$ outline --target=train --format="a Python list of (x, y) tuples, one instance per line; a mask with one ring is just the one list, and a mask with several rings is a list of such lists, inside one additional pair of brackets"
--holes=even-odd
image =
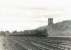
[(32, 36), (41, 37), (45, 37), (49, 34), (47, 34), (47, 30), (46, 29), (42, 30), (34, 29), (36, 30), (25, 30), (22, 32), (15, 32), (9, 35), (12, 36)]

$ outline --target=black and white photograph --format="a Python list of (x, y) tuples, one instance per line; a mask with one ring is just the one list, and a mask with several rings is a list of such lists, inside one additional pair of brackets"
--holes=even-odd
[(71, 0), (0, 0), (0, 50), (71, 50)]

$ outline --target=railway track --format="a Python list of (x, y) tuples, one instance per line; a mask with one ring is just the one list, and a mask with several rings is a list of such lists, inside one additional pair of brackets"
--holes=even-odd
[(48, 38), (44, 38), (32, 37), (25, 37), (13, 36), (9, 36), (8, 39), (10, 41), (14, 41), (12, 42), (24, 48), (26, 49), (24, 50), (71, 50), (71, 42), (70, 41), (66, 41), (60, 40), (62, 41), (58, 40), (53, 40)]
[(25, 39), (24, 38), (22, 42), (21, 40), (14, 37), (15, 38), (10, 38), (7, 40), (11, 40), (15, 43), (16, 43), (21, 46), (27, 50), (40, 50), (42, 49), (36, 46), (31, 43), (29, 42), (31, 41), (28, 41)]

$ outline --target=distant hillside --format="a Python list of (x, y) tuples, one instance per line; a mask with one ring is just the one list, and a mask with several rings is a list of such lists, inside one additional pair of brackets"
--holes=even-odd
[(47, 29), (48, 25), (44, 26), (42, 26), (38, 28), (36, 29), (40, 31)]
[(55, 37), (60, 36), (71, 36), (71, 20), (66, 20), (68, 21), (64, 21), (57, 23), (56, 23), (50, 26), (50, 24), (48, 27), (48, 25), (37, 28), (37, 30), (43, 31), (41, 30), (47, 30), (48, 35), (51, 36), (55, 36), (53, 37), (57, 36)]
[(71, 21), (65, 21), (58, 23), (54, 24), (53, 28), (58, 32), (56, 35), (61, 36), (71, 36)]

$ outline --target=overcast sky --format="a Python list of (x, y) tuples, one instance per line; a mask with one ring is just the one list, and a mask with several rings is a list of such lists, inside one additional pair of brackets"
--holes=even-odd
[(45, 25), (49, 24), (48, 23), (47, 19), (50, 17), (54, 18), (54, 22), (59, 22), (63, 20), (66, 20), (71, 19), (71, 13), (70, 15), (71, 11), (71, 1), (69, 0), (0, 0), (0, 30), (6, 31), (7, 30), (12, 31), (16, 30), (19, 31), (27, 29), (34, 29), (41, 26)]

